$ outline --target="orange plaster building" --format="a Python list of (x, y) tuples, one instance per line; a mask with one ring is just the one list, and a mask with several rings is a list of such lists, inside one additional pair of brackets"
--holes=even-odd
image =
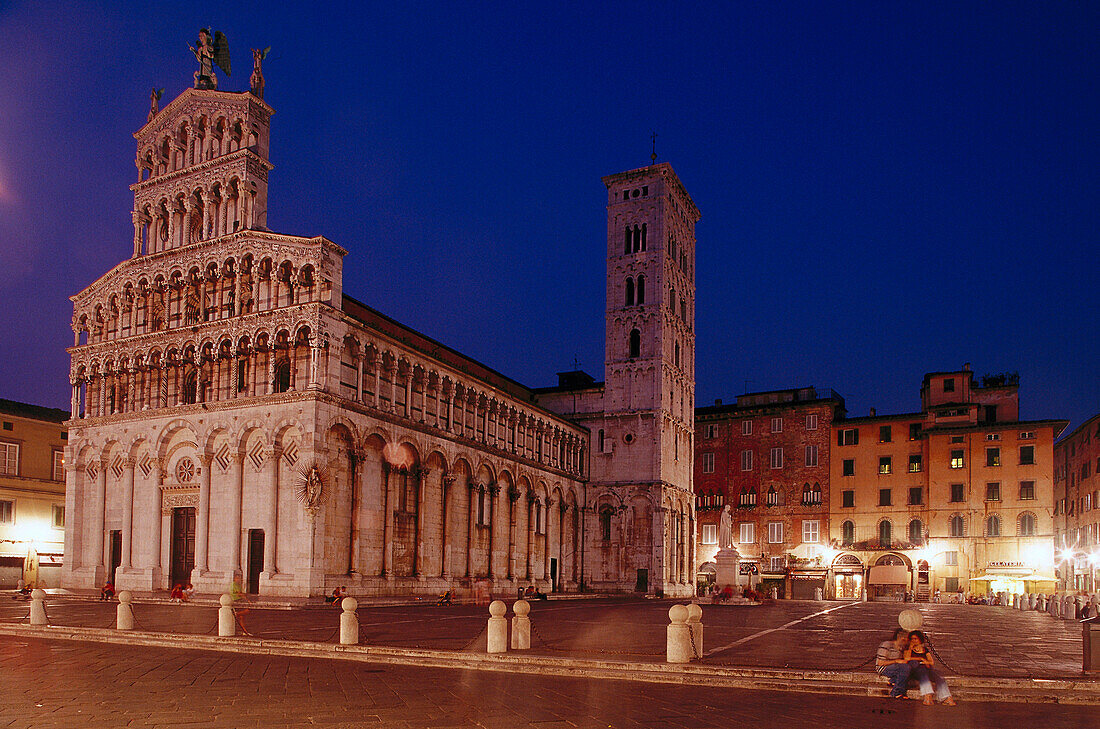
[(1100, 414), (1097, 414), (1057, 442), (1054, 448), (1055, 469), (1054, 478), (1055, 504), (1055, 545), (1058, 564), (1059, 590), (1095, 592), (1100, 581), (1100, 484)]

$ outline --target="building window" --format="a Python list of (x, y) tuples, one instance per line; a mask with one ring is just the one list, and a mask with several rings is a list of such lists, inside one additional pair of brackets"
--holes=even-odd
[(715, 424), (707, 424), (705, 430), (705, 437), (708, 439), (712, 439), (717, 437), (718, 433), (718, 426)]
[(842, 476), (854, 476), (854, 459), (844, 459), (842, 462)]
[(634, 283), (633, 278), (627, 276), (625, 283), (625, 306), (631, 306), (634, 304)]
[(757, 493), (754, 487), (743, 487), (740, 494), (740, 507), (745, 508), (754, 508), (757, 504)]
[(64, 452), (56, 449), (53, 453), (53, 458), (52, 479), (55, 481), (65, 481), (64, 462)]
[(923, 543), (923, 524), (918, 518), (910, 521), (908, 528), (908, 541), (913, 545), (919, 545)]
[(14, 520), (14, 502), (9, 500), (0, 500), (0, 523), (12, 523)]
[(879, 427), (879, 443), (886, 443), (891, 442), (892, 438), (892, 427), (889, 425), (884, 425)]
[(986, 521), (986, 537), (999, 537), (1001, 534), (1001, 522), (999, 516), (995, 515), (990, 515)]
[(887, 457), (879, 457), (879, 474), (884, 475), (890, 474), (892, 470), (892, 458), (887, 456)]
[(774, 507), (779, 505), (779, 493), (774, 486), (769, 486), (768, 490), (766, 493), (766, 506)]
[(892, 500), (891, 489), (880, 489), (879, 506), (892, 506)]
[(1019, 461), (1021, 465), (1031, 465), (1035, 463), (1034, 456), (1034, 446), (1032, 445), (1020, 446), (1020, 457)]
[(838, 445), (842, 446), (851, 445), (857, 445), (859, 438), (859, 432), (857, 428), (851, 428), (838, 430)]
[(985, 435), (987, 441), (1001, 441), (1001, 433), (989, 433)]
[(783, 421), (782, 417), (772, 417), (771, 420), (771, 433), (779, 433), (783, 431)]
[(919, 439), (921, 430), (921, 423), (910, 423), (909, 426), (909, 440), (915, 440)]
[(772, 448), (770, 452), (770, 467), (773, 469), (781, 469), (783, 466), (783, 450), (780, 446), (776, 448)]
[(1029, 431), (1024, 431), (1018, 433), (1018, 439), (1024, 440), (1033, 439), (1036, 437), (1035, 432)]
[(879, 539), (880, 547), (885, 548), (889, 548), (892, 543), (892, 524), (888, 521), (885, 520), (879, 523)]
[(805, 447), (805, 465), (808, 467), (816, 467), (819, 463), (819, 451), (817, 445), (809, 445)]
[(640, 331), (634, 328), (629, 335), (629, 348), (628, 357), (631, 359), (640, 358)]
[(753, 470), (753, 452), (750, 450), (741, 450), (741, 471), (749, 471)]
[(773, 556), (769, 558), (769, 571), (774, 574), (783, 572), (786, 567), (786, 559), (782, 556)]
[(636, 304), (641, 305), (645, 304), (645, 275), (639, 275), (637, 280), (636, 293)]
[(1024, 500), (1035, 500), (1035, 485), (1034, 481), (1020, 481), (1019, 499)]
[(702, 472), (708, 474), (714, 472), (714, 453), (702, 453)]
[(845, 521), (842, 525), (842, 544), (845, 546), (851, 546), (854, 542), (854, 523), (851, 521)]
[(964, 484), (950, 484), (950, 502), (961, 502), (965, 501)]
[[(601, 540), (608, 543), (611, 539), (611, 528), (612, 508), (605, 506), (600, 509), (599, 516), (600, 530)], [(704, 525), (704, 536), (706, 533), (706, 525)], [(536, 513), (538, 510), (538, 504), (535, 505)], [(710, 525), (712, 529), (715, 527)]]
[(991, 482), (987, 483), (985, 500), (988, 501), (996, 502), (1001, 500), (1000, 486), (1000, 482)]
[(752, 420), (745, 420), (741, 422), (741, 435), (752, 435)]
[(950, 468), (955, 469), (961, 469), (965, 467), (964, 456), (964, 450), (958, 449), (960, 450), (952, 450), (950, 457)]
[(909, 487), (909, 505), (922, 505), (923, 501), (923, 487)]
[(954, 378), (945, 378), (943, 381), (943, 392), (955, 392), (955, 382)]
[(702, 527), (702, 531), (701, 544), (717, 544), (717, 525), (711, 524), (704, 524)]
[(819, 520), (802, 520), (802, 543), (818, 543), (819, 539)]
[(945, 551), (944, 554), (944, 558), (945, 566), (957, 566), (958, 564), (957, 551)]
[(1034, 515), (1030, 513), (1025, 513), (1020, 516), (1018, 531), (1020, 537), (1030, 537), (1035, 536), (1036, 528), (1036, 519)]
[(818, 430), (818, 414), (807, 414), (806, 418), (806, 422), (805, 429), (808, 431)]
[(842, 507), (847, 508), (854, 508), (854, 490), (843, 490), (842, 493)]
[(951, 436), (950, 443), (955, 444), (960, 444), (965, 442), (965, 437), (961, 435), (956, 436)]
[(908, 467), (908, 473), (918, 473), (922, 471), (922, 454), (913, 454), (909, 456)]
[(965, 521), (961, 515), (954, 515), (950, 518), (949, 525), (949, 533), (951, 537), (965, 537)]
[(0, 475), (10, 475), (14, 476), (18, 475), (19, 445), (11, 443), (0, 443)]
[(768, 542), (771, 544), (779, 544), (783, 543), (783, 522), (768, 522)]
[(739, 525), (740, 527), (739, 542), (743, 544), (751, 544), (755, 543), (755, 524), (751, 522), (744, 522)]
[(1000, 448), (996, 447), (986, 449), (986, 467), (1000, 467)]
[(56, 504), (52, 506), (52, 526), (55, 528), (59, 528), (63, 529), (65, 525), (65, 506)]

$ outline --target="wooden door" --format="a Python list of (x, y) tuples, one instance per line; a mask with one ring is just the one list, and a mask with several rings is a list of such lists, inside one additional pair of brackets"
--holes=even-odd
[(248, 535), (248, 560), (247, 591), (251, 594), (258, 594), (260, 575), (264, 567), (264, 546), (265, 538), (264, 531), (260, 529), (250, 529)]
[(172, 518), (170, 587), (178, 584), (185, 585), (189, 583), (194, 566), (195, 554), (196, 509), (192, 507), (182, 507), (173, 509)]
[(110, 533), (110, 559), (108, 579), (114, 585), (117, 569), (121, 563), (122, 545), (121, 530), (112, 530)]

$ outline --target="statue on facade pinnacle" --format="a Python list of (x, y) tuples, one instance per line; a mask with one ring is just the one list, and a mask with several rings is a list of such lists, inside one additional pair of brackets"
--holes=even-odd
[(264, 95), (264, 80), (261, 67), (262, 61), (266, 58), (272, 48), (269, 46), (262, 50), (256, 49), (252, 49), (254, 63), (254, 67), (250, 79), (250, 92), (257, 98), (262, 100)]
[(164, 92), (164, 88), (157, 89), (156, 87), (153, 87), (150, 95), (150, 108), (146, 122), (150, 121), (155, 117), (159, 110), (159, 102)]
[(194, 74), (195, 88), (204, 89), (217, 89), (217, 79), (213, 71), (215, 65), (225, 72), (227, 76), (231, 75), (229, 50), (226, 36), (220, 31), (215, 31), (212, 37), (209, 29), (203, 27), (198, 34), (197, 47), (189, 47), (199, 63), (200, 69)]

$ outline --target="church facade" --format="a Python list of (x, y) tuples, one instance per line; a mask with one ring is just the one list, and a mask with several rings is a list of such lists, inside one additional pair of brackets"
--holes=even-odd
[(605, 178), (609, 194), (606, 382), (567, 372), (557, 388), (530, 389), (376, 311), (342, 292), (342, 260), (349, 252), (330, 240), (274, 234), (266, 226), (270, 116), (254, 74), (251, 92), (224, 92), (198, 81), (163, 109), (154, 108), (137, 134), (133, 254), (75, 296), (71, 356), (72, 410), (65, 458), (67, 528), (63, 586), (93, 589), (111, 578), (117, 589), (151, 591), (191, 582), (199, 592), (222, 592), (235, 580), (250, 592), (276, 596), (317, 596), (345, 584), (351, 594), (425, 594), (486, 586), (497, 593), (531, 584), (552, 591), (602, 590), (684, 595), (693, 593), (694, 525), (691, 479), (694, 342), (694, 206), (667, 163)]

